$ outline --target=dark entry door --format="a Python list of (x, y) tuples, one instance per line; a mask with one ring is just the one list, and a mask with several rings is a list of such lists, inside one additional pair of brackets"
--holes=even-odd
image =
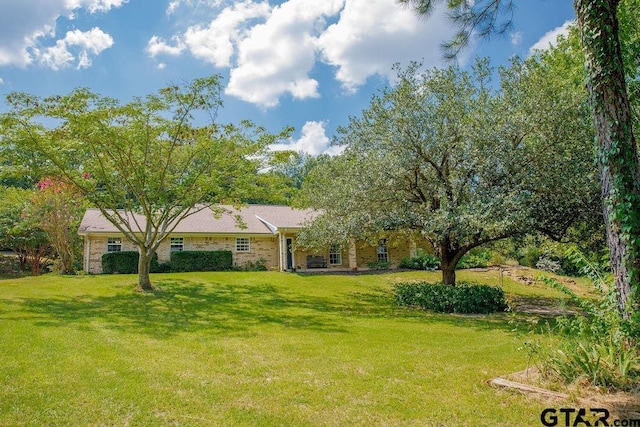
[(287, 252), (287, 258), (286, 262), (287, 270), (292, 270), (293, 268), (293, 255), (292, 248), (293, 242), (291, 238), (287, 238), (286, 240)]

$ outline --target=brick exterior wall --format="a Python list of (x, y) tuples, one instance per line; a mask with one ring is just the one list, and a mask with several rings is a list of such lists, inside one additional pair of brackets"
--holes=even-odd
[[(201, 251), (228, 250), (232, 251), (234, 265), (238, 267), (244, 267), (247, 262), (256, 262), (264, 260), (268, 270), (277, 270), (279, 258), (277, 236), (271, 236), (237, 236), (249, 238), (250, 244), (249, 252), (236, 252), (236, 236), (223, 237), (219, 236), (183, 236), (175, 235), (183, 238), (183, 251)], [(89, 273), (98, 274), (102, 273), (101, 259), (103, 254), (107, 252), (107, 237), (120, 237), (116, 235), (111, 236), (90, 236)], [(157, 251), (159, 263), (170, 262), (171, 248), (171, 242), (168, 237), (159, 247)], [(122, 251), (133, 251), (138, 250), (132, 243), (123, 238)]]
[[(244, 267), (247, 262), (255, 262), (264, 260), (266, 267), (270, 270), (279, 270), (278, 236), (183, 236), (177, 235), (173, 237), (183, 237), (183, 250), (188, 251), (195, 250), (228, 250), (232, 252), (234, 265), (238, 267)], [(319, 251), (296, 248), (294, 252), (294, 268), (303, 270), (307, 270), (306, 259), (307, 255), (321, 255), (327, 260), (327, 269), (342, 270), (350, 270), (349, 247), (345, 245), (342, 249), (342, 263), (335, 265), (329, 264), (329, 250)], [(85, 237), (85, 258), (87, 243), (89, 243), (90, 252), (89, 257), (89, 273), (96, 274), (102, 273), (101, 259), (103, 254), (107, 252), (107, 237), (119, 237), (118, 234), (110, 235)], [(388, 258), (392, 267), (397, 267), (402, 258), (411, 256), (417, 246), (406, 240), (390, 240), (388, 244)], [(368, 244), (364, 242), (357, 242), (356, 247), (357, 268), (366, 270), (368, 262), (377, 261), (377, 246)], [(157, 251), (159, 263), (170, 262), (170, 239), (166, 239), (160, 246)], [(245, 237), (250, 239), (250, 252), (236, 252), (236, 237)], [(122, 238), (122, 251), (128, 251), (138, 250), (132, 243)], [(434, 251), (423, 241), (417, 247), (431, 253)], [(294, 238), (291, 234), (286, 238)], [(286, 266), (286, 258), (282, 261)]]
[[(89, 256), (89, 273), (96, 274), (102, 274), (102, 255), (107, 253), (107, 239), (110, 237), (122, 237), (114, 233), (114, 235), (104, 236), (93, 236), (85, 237), (85, 242), (84, 265), (86, 265), (86, 248), (88, 242), (90, 251)], [(122, 239), (122, 251), (134, 251), (138, 249), (129, 241), (123, 238)]]

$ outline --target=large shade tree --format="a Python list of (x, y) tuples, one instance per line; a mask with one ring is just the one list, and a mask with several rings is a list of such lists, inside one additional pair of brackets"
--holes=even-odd
[[(587, 74), (586, 82), (596, 135), (604, 216), (614, 282), (618, 293), (618, 305), (623, 316), (628, 319), (640, 303), (640, 215), (640, 164), (637, 146), (633, 131), (633, 116), (628, 92), (626, 75), (630, 67), (637, 66), (637, 51), (631, 53), (635, 60), (625, 60), (624, 53), (630, 50), (621, 43), (621, 35), (637, 45), (637, 0), (574, 0), (574, 7), (580, 32)], [(436, 5), (445, 3), (449, 10), (452, 21), (459, 30), (454, 38), (444, 46), (447, 56), (452, 57), (469, 43), (473, 36), (486, 37), (506, 31), (512, 23), (514, 0), (398, 0), (398, 2), (412, 6), (418, 14), (425, 16), (431, 13)], [(626, 20), (620, 25), (619, 16)], [(630, 87), (637, 88), (637, 80)]]
[(273, 135), (247, 121), (237, 125), (220, 125), (215, 123), (217, 109), (221, 105), (219, 76), (211, 76), (183, 84), (166, 87), (154, 94), (125, 103), (98, 95), (87, 89), (77, 89), (67, 95), (43, 98), (23, 93), (12, 93), (6, 98), (12, 110), (2, 116), (4, 138), (12, 144), (39, 153), (55, 165), (61, 179), (77, 188), (114, 226), (136, 245), (140, 254), (138, 288), (147, 291), (154, 289), (149, 276), (151, 261), (159, 246), (183, 219), (199, 210), (211, 208), (222, 214), (221, 203), (233, 204), (251, 196), (256, 171), (264, 166), (266, 147), (290, 130), (285, 129), (281, 135)]
[[(345, 153), (312, 169), (304, 188), (306, 204), (325, 211), (305, 233), (307, 242), (337, 243), (352, 237), (369, 238), (384, 230), (415, 230), (432, 243), (440, 258), (444, 284), (455, 284), (455, 267), (464, 254), (475, 247), (504, 238), (538, 230), (562, 239), (571, 223), (591, 215), (598, 199), (597, 187), (592, 186), (595, 171), (589, 142), (592, 138), (583, 96), (574, 83), (560, 80), (541, 82), (541, 75), (562, 75), (538, 56), (527, 63), (517, 62), (503, 72), (502, 87), (495, 91), (488, 78), (492, 73), (487, 61), (478, 61), (472, 74), (453, 67), (422, 72), (418, 63), (398, 72), (397, 84), (374, 97), (360, 117), (351, 117), (348, 126), (340, 128), (335, 143), (346, 146)], [(541, 111), (552, 111), (553, 115), (541, 115)]]

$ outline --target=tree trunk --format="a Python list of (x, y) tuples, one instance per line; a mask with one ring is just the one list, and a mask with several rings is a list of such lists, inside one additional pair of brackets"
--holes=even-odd
[(455, 286), (456, 284), (456, 267), (461, 258), (469, 250), (456, 249), (452, 248), (448, 240), (445, 239), (445, 241), (441, 243), (439, 248), (440, 254), (440, 265), (442, 273), (442, 283), (445, 284)]
[(618, 305), (622, 315), (628, 319), (637, 301), (637, 289), (640, 282), (640, 171), (637, 148), (632, 129), (632, 124), (619, 39), (617, 13), (618, 0), (575, 0), (574, 4), (586, 59), (587, 77), (587, 87), (593, 112), (597, 140), (599, 145), (598, 160), (601, 177), (604, 216), (615, 286), (618, 292)]
[(147, 248), (139, 247), (140, 253), (138, 267), (138, 287), (140, 291), (147, 292), (151, 292), (155, 291), (155, 287), (151, 284), (150, 278), (151, 260), (153, 255), (148, 252)]
[(455, 286), (456, 284), (456, 274), (455, 269), (456, 265), (450, 262), (446, 262), (441, 259), (442, 281), (443, 285), (444, 284)]

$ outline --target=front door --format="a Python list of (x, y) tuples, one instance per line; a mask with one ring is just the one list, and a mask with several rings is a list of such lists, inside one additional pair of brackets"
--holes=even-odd
[(287, 270), (292, 270), (293, 268), (293, 241), (291, 238), (287, 238), (286, 241), (287, 252), (285, 253), (287, 254), (286, 265)]

